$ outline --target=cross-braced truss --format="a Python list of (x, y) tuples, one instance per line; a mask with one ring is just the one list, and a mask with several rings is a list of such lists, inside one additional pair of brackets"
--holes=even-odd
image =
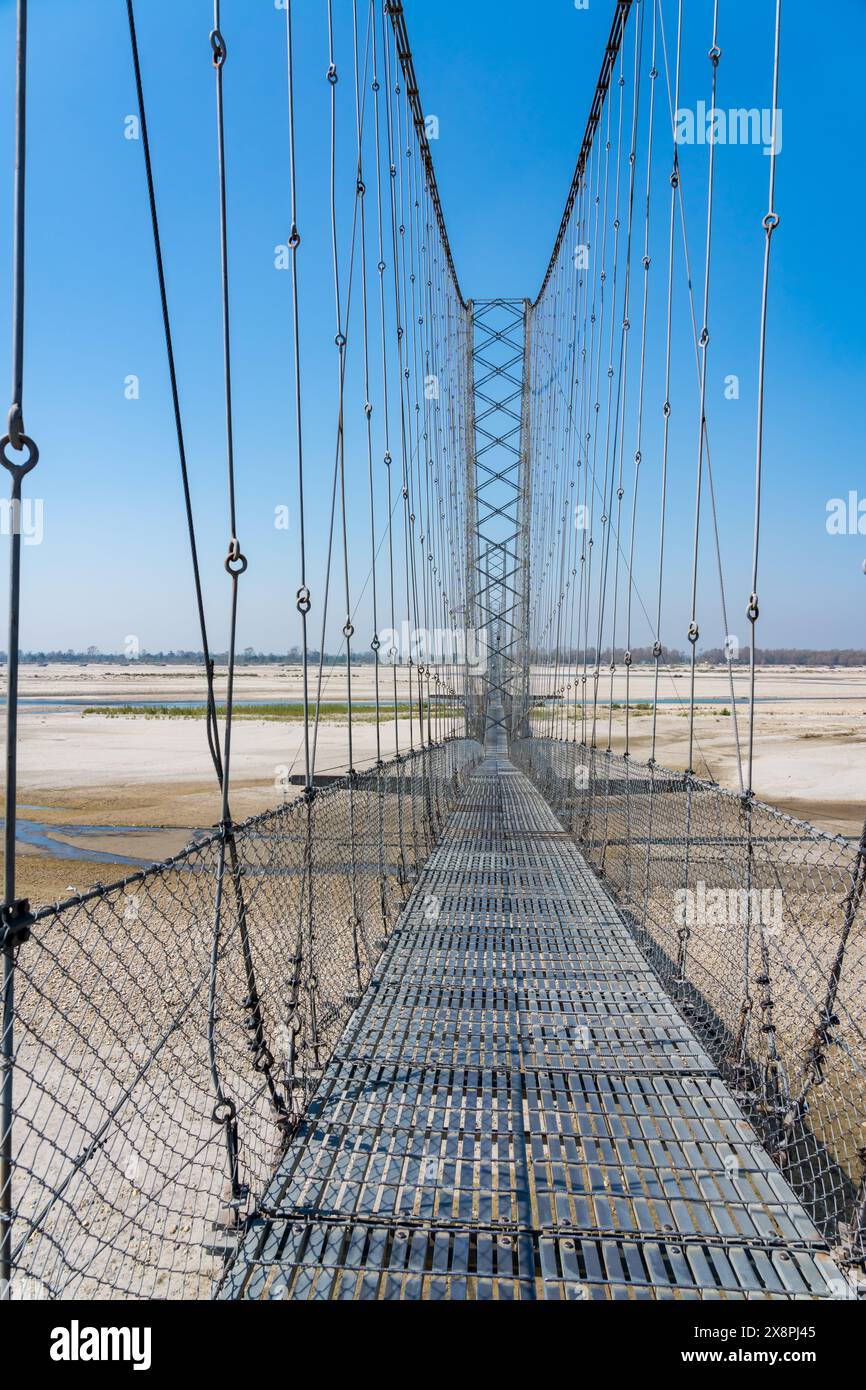
[(526, 714), (528, 679), (527, 614), (529, 574), (528, 533), (528, 470), (524, 465), (526, 454), (526, 332), (528, 303), (524, 300), (498, 299), (472, 302), (475, 430), (474, 487), (475, 515), (475, 595), (478, 648), (486, 657), (481, 677), (476, 680), (482, 691), (481, 708), (502, 709), (496, 721), (508, 735), (517, 731)]

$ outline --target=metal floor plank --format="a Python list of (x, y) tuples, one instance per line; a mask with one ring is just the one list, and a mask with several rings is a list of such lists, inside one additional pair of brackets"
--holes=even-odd
[(305, 1300), (811, 1299), (838, 1296), (843, 1281), (819, 1235), (683, 1017), (657, 980), (605, 891), (537, 791), (502, 755), (492, 751), (478, 767), (393, 931), (368, 990), (342, 1036), (298, 1132), (253, 1217), (221, 1292), (227, 1297)]

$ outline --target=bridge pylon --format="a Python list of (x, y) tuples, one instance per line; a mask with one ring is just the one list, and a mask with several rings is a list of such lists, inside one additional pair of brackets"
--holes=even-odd
[(470, 318), (472, 421), (469, 491), (468, 592), (473, 597), (477, 660), (470, 674), (467, 718), (472, 735), (481, 738), (491, 725), (502, 731), (507, 741), (527, 733), (529, 694), (530, 494), (529, 301), (520, 298), (469, 301)]

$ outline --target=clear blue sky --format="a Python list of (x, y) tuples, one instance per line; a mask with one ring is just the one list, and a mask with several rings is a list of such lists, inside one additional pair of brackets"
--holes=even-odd
[[(45, 500), (45, 541), (25, 548), (22, 646), (119, 648), (131, 632), (149, 649), (198, 646), (139, 144), (124, 139), (124, 119), (136, 109), (123, 0), (31, 0), (26, 422), (42, 453), (28, 490)], [(828, 536), (826, 502), (866, 486), (863, 464), (864, 336), (862, 117), (855, 58), (866, 40), (863, 0), (839, 0), (831, 9), (784, 0), (781, 102), (784, 118), (770, 314), (762, 644), (767, 645), (866, 646), (866, 536)], [(610, 0), (577, 11), (572, 0), (405, 0), (424, 108), (441, 123), (433, 151), (458, 272), (466, 297), (535, 296), (550, 254), (611, 20)], [(274, 507), (295, 504), (290, 397), (289, 276), (274, 269), (274, 248), (289, 230), (284, 18), (270, 0), (223, 0), (223, 27), (231, 53), (225, 76), (235, 343), (240, 533), (251, 566), (243, 584), (240, 644), (283, 651), (295, 641), (296, 535), (273, 528)], [(140, 41), (192, 472), (214, 645), (224, 644), (228, 586), (221, 567), (227, 538), (221, 398), (213, 81), (208, 0), (139, 0)], [(733, 630), (740, 631), (749, 585), (758, 300), (768, 161), (759, 149), (720, 149), (708, 404)], [(302, 194), (306, 265), (325, 267), (327, 48), (324, 0), (297, 0)], [(720, 106), (768, 106), (770, 98), (773, 0), (721, 0)], [(309, 332), (311, 529), (316, 546), (323, 532), (333, 448), (333, 333), (327, 276), (307, 289), (308, 326), (322, 316), (321, 334)], [(681, 276), (677, 340), (687, 426), (676, 447), (668, 643), (683, 646), (686, 623), (682, 582), (690, 550), (695, 394)], [(0, 306), (0, 389), (8, 390), (14, 4), (0, 0)], [(711, 0), (689, 0), (683, 105), (707, 98)], [(692, 257), (702, 265), (704, 215), (697, 150), (684, 156)], [(336, 0), (338, 53), (349, 93), (348, 0)], [(709, 579), (702, 636), (709, 646), (723, 639)], [(741, 375), (740, 401), (724, 400), (724, 378)], [(140, 400), (124, 399), (124, 379), (140, 377)], [(669, 166), (669, 144), (660, 125), (660, 174)], [(360, 529), (365, 483), (359, 472), (355, 496)], [(658, 197), (658, 231), (668, 212)], [(666, 0), (670, 36), (676, 6)]]

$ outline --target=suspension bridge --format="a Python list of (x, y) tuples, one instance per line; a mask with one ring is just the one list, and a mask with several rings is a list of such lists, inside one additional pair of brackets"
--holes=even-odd
[[(202, 721), (221, 801), (220, 823), (173, 859), (38, 909), (17, 894), (16, 855), (20, 534), (12, 532), (7, 725), (0, 1208), (4, 1297), (30, 1284), (51, 1298), (392, 1299), (840, 1299), (857, 1297), (866, 1258), (866, 1052), (864, 1030), (866, 843), (831, 836), (760, 801), (753, 790), (765, 399), (776, 208), (776, 144), (768, 151), (768, 204), (756, 209), (751, 243), (758, 266), (753, 554), (742, 603), (752, 632), (745, 707), (735, 699), (735, 655), (727, 659), (738, 786), (725, 789), (702, 772), (697, 676), (701, 613), (709, 587), (729, 631), (707, 386), (713, 316), (725, 311), (712, 292), (716, 143), (684, 165), (675, 120), (686, 90), (716, 112), (725, 69), (718, 1), (697, 50), (685, 35), (682, 0), (617, 0), (561, 225), (536, 299), (465, 299), (452, 252), (401, 0), (322, 3), (319, 47), (309, 52), (293, 0), (285, 1), (289, 293), (286, 377), (295, 423), (286, 447), (298, 484), (297, 570), (286, 580), (301, 637), (304, 701), (301, 793), (244, 822), (232, 818), (233, 693), (244, 574), (232, 399), (230, 142), (234, 5), (217, 3), (203, 61), (213, 64), (229, 542), (225, 562), (230, 640), (224, 711), (209, 636), (160, 198), (161, 151), (148, 135), (148, 47), (125, 0), (159, 313), (208, 697)], [(23, 422), (27, 1), (18, 0), (12, 409), (0, 452), (18, 506), (40, 455)], [(668, 669), (666, 584), (675, 550), (689, 551), (687, 767), (669, 770), (658, 761), (660, 691)], [(327, 545), (315, 556), (304, 516), (310, 493), (309, 416), (324, 407), (304, 362), (312, 334), (333, 341), (333, 452), (314, 461), (331, 498)], [(328, 236), (308, 240), (299, 107), (312, 66), (327, 103)], [(346, 776), (316, 770), (326, 640), (337, 623), (348, 702)], [(361, 649), (375, 662), (375, 758), (359, 768), (351, 695)], [(671, 528), (669, 496), (686, 452), (693, 466), (694, 531)], [(765, 99), (778, 109), (782, 1), (775, 0)], [(640, 742), (632, 696), (641, 641), (650, 693)], [(331, 285), (333, 322), (304, 313), (308, 283)], [(689, 252), (688, 177), (703, 210)], [(699, 907), (709, 896), (738, 907), (720, 924)], [(360, 478), (369, 511), (359, 531), (353, 509)], [(763, 914), (764, 894), (780, 895), (781, 921)], [(689, 352), (676, 352), (676, 325), (686, 323)]]

